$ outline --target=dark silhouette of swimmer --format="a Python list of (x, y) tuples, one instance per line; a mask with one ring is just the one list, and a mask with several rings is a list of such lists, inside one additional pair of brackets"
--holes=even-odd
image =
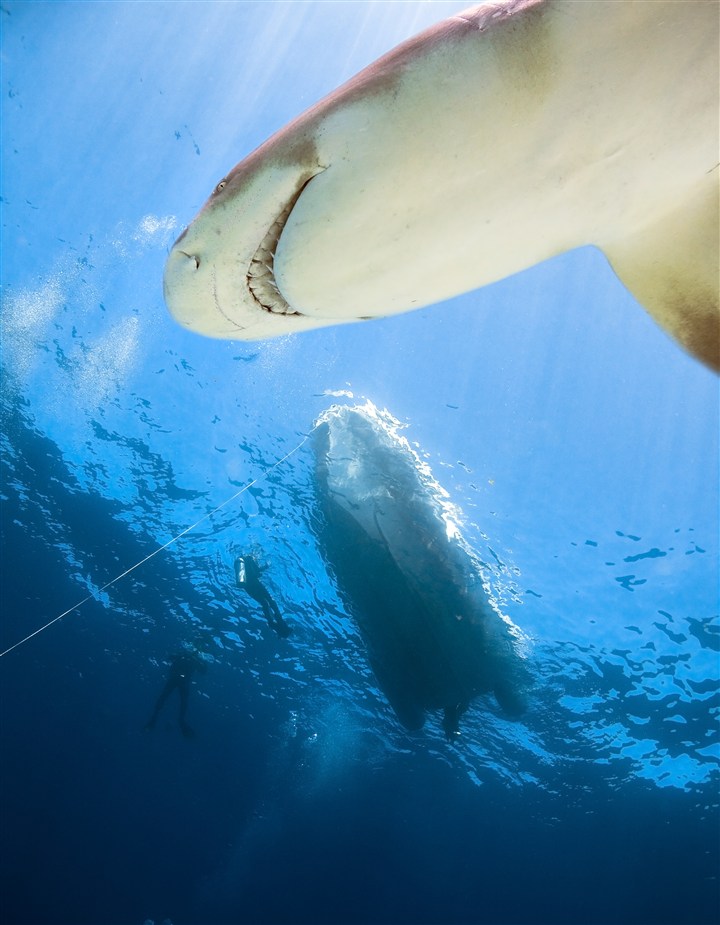
[(260, 569), (254, 557), (249, 555), (245, 555), (237, 558), (234, 565), (237, 585), (251, 596), (262, 607), (264, 615), (268, 623), (280, 637), (287, 637), (291, 632), (291, 628), (285, 623), (277, 605), (260, 580)]
[(144, 728), (148, 731), (154, 729), (158, 717), (166, 701), (174, 691), (178, 691), (180, 701), (179, 708), (179, 724), (183, 735), (189, 738), (194, 737), (194, 731), (187, 723), (186, 716), (192, 676), (195, 671), (206, 672), (206, 665), (197, 652), (184, 650), (172, 657), (169, 671), (166, 683), (158, 698), (152, 716)]

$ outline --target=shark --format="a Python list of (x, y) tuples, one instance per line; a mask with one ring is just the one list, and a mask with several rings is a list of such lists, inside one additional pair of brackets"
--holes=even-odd
[(171, 248), (164, 273), (164, 297), (171, 315), (185, 328), (211, 337), (256, 340), (333, 325), (385, 317), (435, 304), (495, 282), (564, 252), (587, 245), (598, 247), (632, 296), (686, 352), (720, 372), (718, 139), (720, 4), (715, 0), (622, 0), (494, 0), (455, 14), (396, 47), (281, 129), (222, 178), (199, 213)]

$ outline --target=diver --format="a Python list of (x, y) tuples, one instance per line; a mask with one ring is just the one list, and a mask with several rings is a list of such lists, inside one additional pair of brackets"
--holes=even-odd
[(152, 716), (144, 727), (146, 731), (153, 730), (161, 710), (173, 691), (177, 690), (179, 695), (179, 725), (184, 736), (190, 738), (194, 737), (194, 731), (186, 721), (186, 716), (192, 676), (195, 671), (206, 672), (206, 665), (199, 652), (184, 647), (182, 651), (172, 656), (170, 667), (165, 685), (158, 698)]
[(243, 555), (236, 559), (234, 565), (236, 582), (239, 588), (245, 591), (262, 607), (264, 615), (268, 623), (280, 637), (286, 637), (291, 634), (291, 629), (284, 620), (277, 605), (260, 580), (260, 568), (252, 555)]
[(462, 716), (468, 708), (470, 702), (464, 701), (449, 703), (445, 706), (442, 724), (448, 742), (456, 741), (460, 736), (459, 721)]

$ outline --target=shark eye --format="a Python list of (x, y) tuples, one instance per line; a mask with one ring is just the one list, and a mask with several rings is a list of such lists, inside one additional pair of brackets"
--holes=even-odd
[(224, 189), (227, 184), (227, 179), (222, 179), (217, 185), (215, 189), (215, 193), (219, 193)]

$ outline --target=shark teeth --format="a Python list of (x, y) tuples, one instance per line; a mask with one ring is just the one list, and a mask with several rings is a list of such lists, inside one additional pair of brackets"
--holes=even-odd
[(278, 242), (288, 218), (297, 201), (310, 180), (305, 179), (272, 224), (257, 249), (251, 261), (246, 274), (248, 288), (255, 300), (263, 310), (276, 314), (289, 315), (301, 314), (291, 308), (281, 293), (275, 279), (274, 268), (275, 253)]

